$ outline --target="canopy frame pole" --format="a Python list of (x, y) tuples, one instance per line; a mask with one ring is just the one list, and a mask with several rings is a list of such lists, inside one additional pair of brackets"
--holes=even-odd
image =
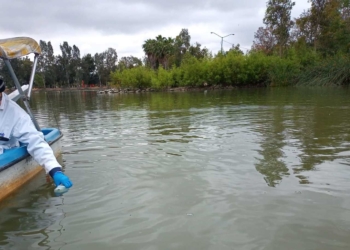
[(31, 93), (33, 85), (35, 73), (38, 60), (38, 58), (39, 54), (35, 54), (32, 70), (30, 78), (29, 87), (27, 97), (29, 101), (30, 99)]
[(21, 97), (24, 104), (31, 119), (34, 125), (38, 131), (41, 131), (40, 127), (37, 122), (34, 116), (33, 115), (29, 105), (28, 99), (21, 87), (17, 77), (15, 73), (9, 60), (7, 59), (3, 59), (8, 69), (16, 87)]

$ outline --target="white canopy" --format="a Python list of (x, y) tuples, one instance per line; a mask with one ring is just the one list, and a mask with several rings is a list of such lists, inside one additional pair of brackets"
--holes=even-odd
[(22, 57), (32, 53), (39, 54), (41, 54), (41, 50), (40, 46), (34, 39), (27, 37), (14, 37), (16, 38), (0, 39), (0, 57), (6, 59), (12, 59)]

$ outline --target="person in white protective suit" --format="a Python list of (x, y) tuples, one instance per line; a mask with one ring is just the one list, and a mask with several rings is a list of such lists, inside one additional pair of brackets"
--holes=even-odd
[(50, 175), (54, 181), (55, 185), (57, 186), (61, 184), (68, 188), (72, 187), (72, 183), (68, 177), (62, 171), (62, 166), (57, 161), (51, 148), (45, 140), (42, 132), (37, 131), (29, 115), (15, 102), (10, 99), (4, 92), (5, 88), (5, 84), (1, 78), (0, 80), (0, 155), (5, 150), (10, 148), (19, 146), (19, 142), (27, 144), (27, 151), (39, 164), (45, 168), (46, 173)]

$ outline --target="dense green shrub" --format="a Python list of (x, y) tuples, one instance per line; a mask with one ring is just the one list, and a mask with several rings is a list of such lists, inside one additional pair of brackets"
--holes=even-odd
[(155, 73), (154, 71), (150, 69), (145, 67), (140, 66), (134, 68), (128, 69), (121, 71), (116, 71), (111, 74), (111, 83), (113, 86), (122, 87), (143, 88), (147, 88), (152, 86), (152, 78), (154, 77)]
[(187, 54), (183, 61), (183, 62), (180, 67), (183, 73), (181, 83), (180, 81), (179, 86), (187, 86), (191, 87), (198, 86), (202, 85), (206, 80), (206, 71), (205, 69), (206, 59), (198, 59), (188, 54)]
[(268, 56), (262, 53), (252, 52), (245, 55), (234, 51), (229, 51), (225, 55), (219, 54), (213, 58), (205, 58), (199, 59), (189, 54), (185, 55), (181, 65), (178, 67), (174, 66), (166, 71), (162, 66), (156, 70), (152, 70), (146, 67), (142, 66), (121, 71), (116, 71), (111, 74), (112, 85), (123, 87), (142, 88), (150, 87), (155, 88), (188, 87), (193, 87), (217, 85), (230, 86), (284, 86), (297, 84), (302, 85), (322, 85), (333, 84), (340, 85), (349, 84), (350, 78), (350, 57), (345, 55), (322, 59), (311, 49), (305, 47), (300, 49), (303, 53), (293, 48), (289, 49), (284, 58), (274, 55)]
[(335, 85), (350, 85), (350, 57), (346, 55), (341, 55), (339, 56), (330, 57), (325, 60), (319, 61), (314, 65), (307, 67), (300, 73), (298, 81), (298, 85), (307, 85), (311, 86), (312, 85), (316, 86)]
[(273, 57), (275, 58), (270, 58), (272, 59), (272, 63), (270, 65), (268, 73), (269, 77), (269, 81), (271, 86), (285, 86), (289, 85), (296, 84), (298, 75), (300, 71), (300, 65), (298, 61), (294, 60), (290, 60), (277, 57)]
[(174, 84), (173, 74), (171, 70), (166, 70), (161, 66), (160, 66), (153, 76), (151, 81), (152, 83), (152, 87), (157, 88), (165, 88), (172, 87)]

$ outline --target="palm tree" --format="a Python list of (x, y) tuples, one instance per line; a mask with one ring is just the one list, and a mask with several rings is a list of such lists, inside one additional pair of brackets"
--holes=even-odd
[(174, 39), (170, 37), (168, 38), (159, 35), (154, 39), (147, 39), (143, 45), (142, 46), (144, 51), (146, 55), (151, 68), (156, 69), (161, 64), (164, 68), (168, 68), (169, 66), (169, 59), (174, 53)]
[(174, 55), (175, 50), (174, 43), (174, 39), (169, 37), (168, 38), (164, 40), (163, 45), (163, 59), (162, 64), (165, 69), (168, 69), (169, 67), (169, 61), (170, 57)]
[(155, 50), (156, 44), (154, 39), (147, 39), (143, 45), (142, 46), (143, 49), (147, 57), (147, 62), (149, 63), (150, 67), (154, 69), (156, 65), (156, 61)]

